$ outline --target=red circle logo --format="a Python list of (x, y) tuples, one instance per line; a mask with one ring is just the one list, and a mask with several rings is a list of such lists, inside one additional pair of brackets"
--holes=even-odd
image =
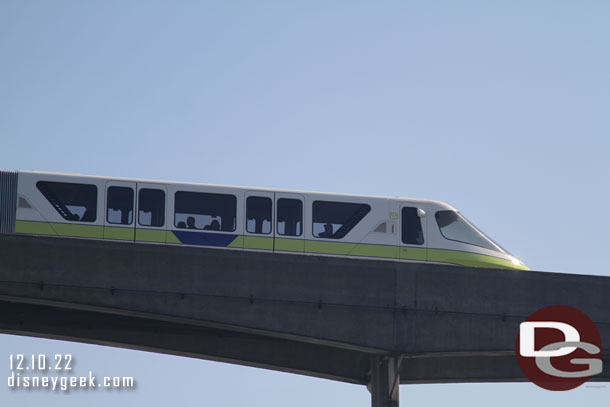
[(559, 391), (573, 389), (585, 383), (591, 376), (601, 373), (602, 369), (601, 352), (601, 339), (598, 329), (590, 318), (582, 312), (572, 307), (555, 305), (543, 308), (532, 314), (527, 320), (520, 324), (519, 333), (516, 340), (516, 356), (521, 369), (526, 376), (535, 384), (547, 390)]

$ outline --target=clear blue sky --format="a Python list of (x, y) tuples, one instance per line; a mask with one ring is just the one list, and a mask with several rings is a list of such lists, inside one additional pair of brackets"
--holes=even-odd
[[(400, 1), (267, 2), (223, 1), (1, 1), (0, 8), (0, 168), (31, 169), (101, 175), (396, 196), (413, 196), (447, 201), (534, 270), (608, 275), (610, 143), (610, 3), (603, 1), (408, 2)], [(220, 406), (369, 406), (369, 395), (363, 387), (231, 365), (95, 346), (0, 335), (1, 371), (8, 372), (8, 354), (72, 352), (81, 370), (135, 376), (139, 388), (130, 392), (74, 392), (69, 395), (8, 390), (0, 384), (0, 404), (66, 406), (125, 406), (187, 403)], [(601, 405), (610, 398), (610, 386), (554, 394), (527, 384), (401, 386), (402, 405), (432, 405), (511, 406), (516, 403), (566, 406), (576, 404)]]

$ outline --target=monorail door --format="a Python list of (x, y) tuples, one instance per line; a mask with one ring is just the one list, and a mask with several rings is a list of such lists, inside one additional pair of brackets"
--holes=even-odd
[(423, 209), (416, 204), (405, 203), (401, 205), (400, 210), (399, 235), (399, 258), (403, 260), (423, 261), (427, 260), (427, 232), (426, 227), (427, 223), (425, 219), (426, 213)]
[(136, 233), (135, 240), (142, 242), (153, 242), (164, 243), (168, 241), (166, 232), (167, 228), (167, 191), (164, 185), (157, 184), (137, 182), (137, 210)]
[(248, 249), (272, 251), (274, 248), (275, 224), (274, 207), (274, 193), (262, 191), (247, 191), (245, 202), (244, 248)]
[(136, 185), (134, 182), (112, 181), (106, 182), (105, 197), (104, 226), (104, 239), (123, 240), (133, 241), (135, 233), (135, 218), (134, 214), (135, 202), (135, 191)]
[(304, 252), (304, 241), (305, 209), (304, 205), (305, 201), (302, 195), (286, 193), (275, 193), (276, 211), (276, 219), (275, 224), (276, 228), (275, 235), (275, 251), (296, 252)]

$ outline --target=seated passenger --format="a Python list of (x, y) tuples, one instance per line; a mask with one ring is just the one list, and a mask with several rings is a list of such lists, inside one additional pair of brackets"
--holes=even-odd
[(187, 225), (188, 229), (196, 229), (195, 222), (195, 221), (194, 217), (190, 216), (187, 219)]
[(214, 219), (209, 226), (210, 231), (211, 230), (218, 231), (220, 230), (220, 224), (218, 220)]
[(182, 221), (178, 222), (177, 227), (178, 228), (182, 228), (182, 229), (186, 228), (186, 226), (185, 222)]
[(320, 233), (318, 236), (318, 237), (325, 238), (332, 238), (333, 234), (333, 229), (332, 224), (328, 223), (324, 225), (325, 231)]

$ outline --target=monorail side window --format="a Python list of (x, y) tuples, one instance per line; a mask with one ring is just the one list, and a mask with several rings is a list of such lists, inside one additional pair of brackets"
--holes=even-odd
[(35, 185), (43, 195), (64, 219), (71, 221), (86, 222), (95, 222), (97, 214), (97, 186), (89, 184), (69, 183), (62, 182), (40, 181)]
[(138, 198), (138, 221), (139, 225), (144, 226), (160, 227), (164, 226), (165, 204), (165, 194), (164, 190), (144, 188), (139, 191)]
[(402, 229), (401, 236), (403, 244), (423, 245), (424, 239), (421, 222), (421, 220), (418, 214), (417, 208), (413, 207), (403, 207), (401, 215), (402, 217), (402, 223), (401, 227)]
[(272, 199), (265, 197), (249, 196), (246, 201), (246, 229), (248, 233), (263, 234), (271, 234), (272, 216)]
[(107, 191), (107, 222), (113, 224), (131, 225), (133, 221), (134, 192), (132, 188), (126, 187), (110, 186)]
[(277, 233), (286, 236), (301, 236), (302, 234), (303, 205), (301, 200), (295, 199), (281, 198), (277, 200)]
[(354, 228), (371, 210), (370, 205), (365, 204), (342, 202), (320, 201), (313, 201), (313, 235), (318, 238), (340, 239), (346, 236), (348, 232)]
[(237, 201), (235, 195), (178, 191), (175, 194), (175, 225), (177, 228), (196, 229), (230, 232), (236, 230), (236, 211)]

